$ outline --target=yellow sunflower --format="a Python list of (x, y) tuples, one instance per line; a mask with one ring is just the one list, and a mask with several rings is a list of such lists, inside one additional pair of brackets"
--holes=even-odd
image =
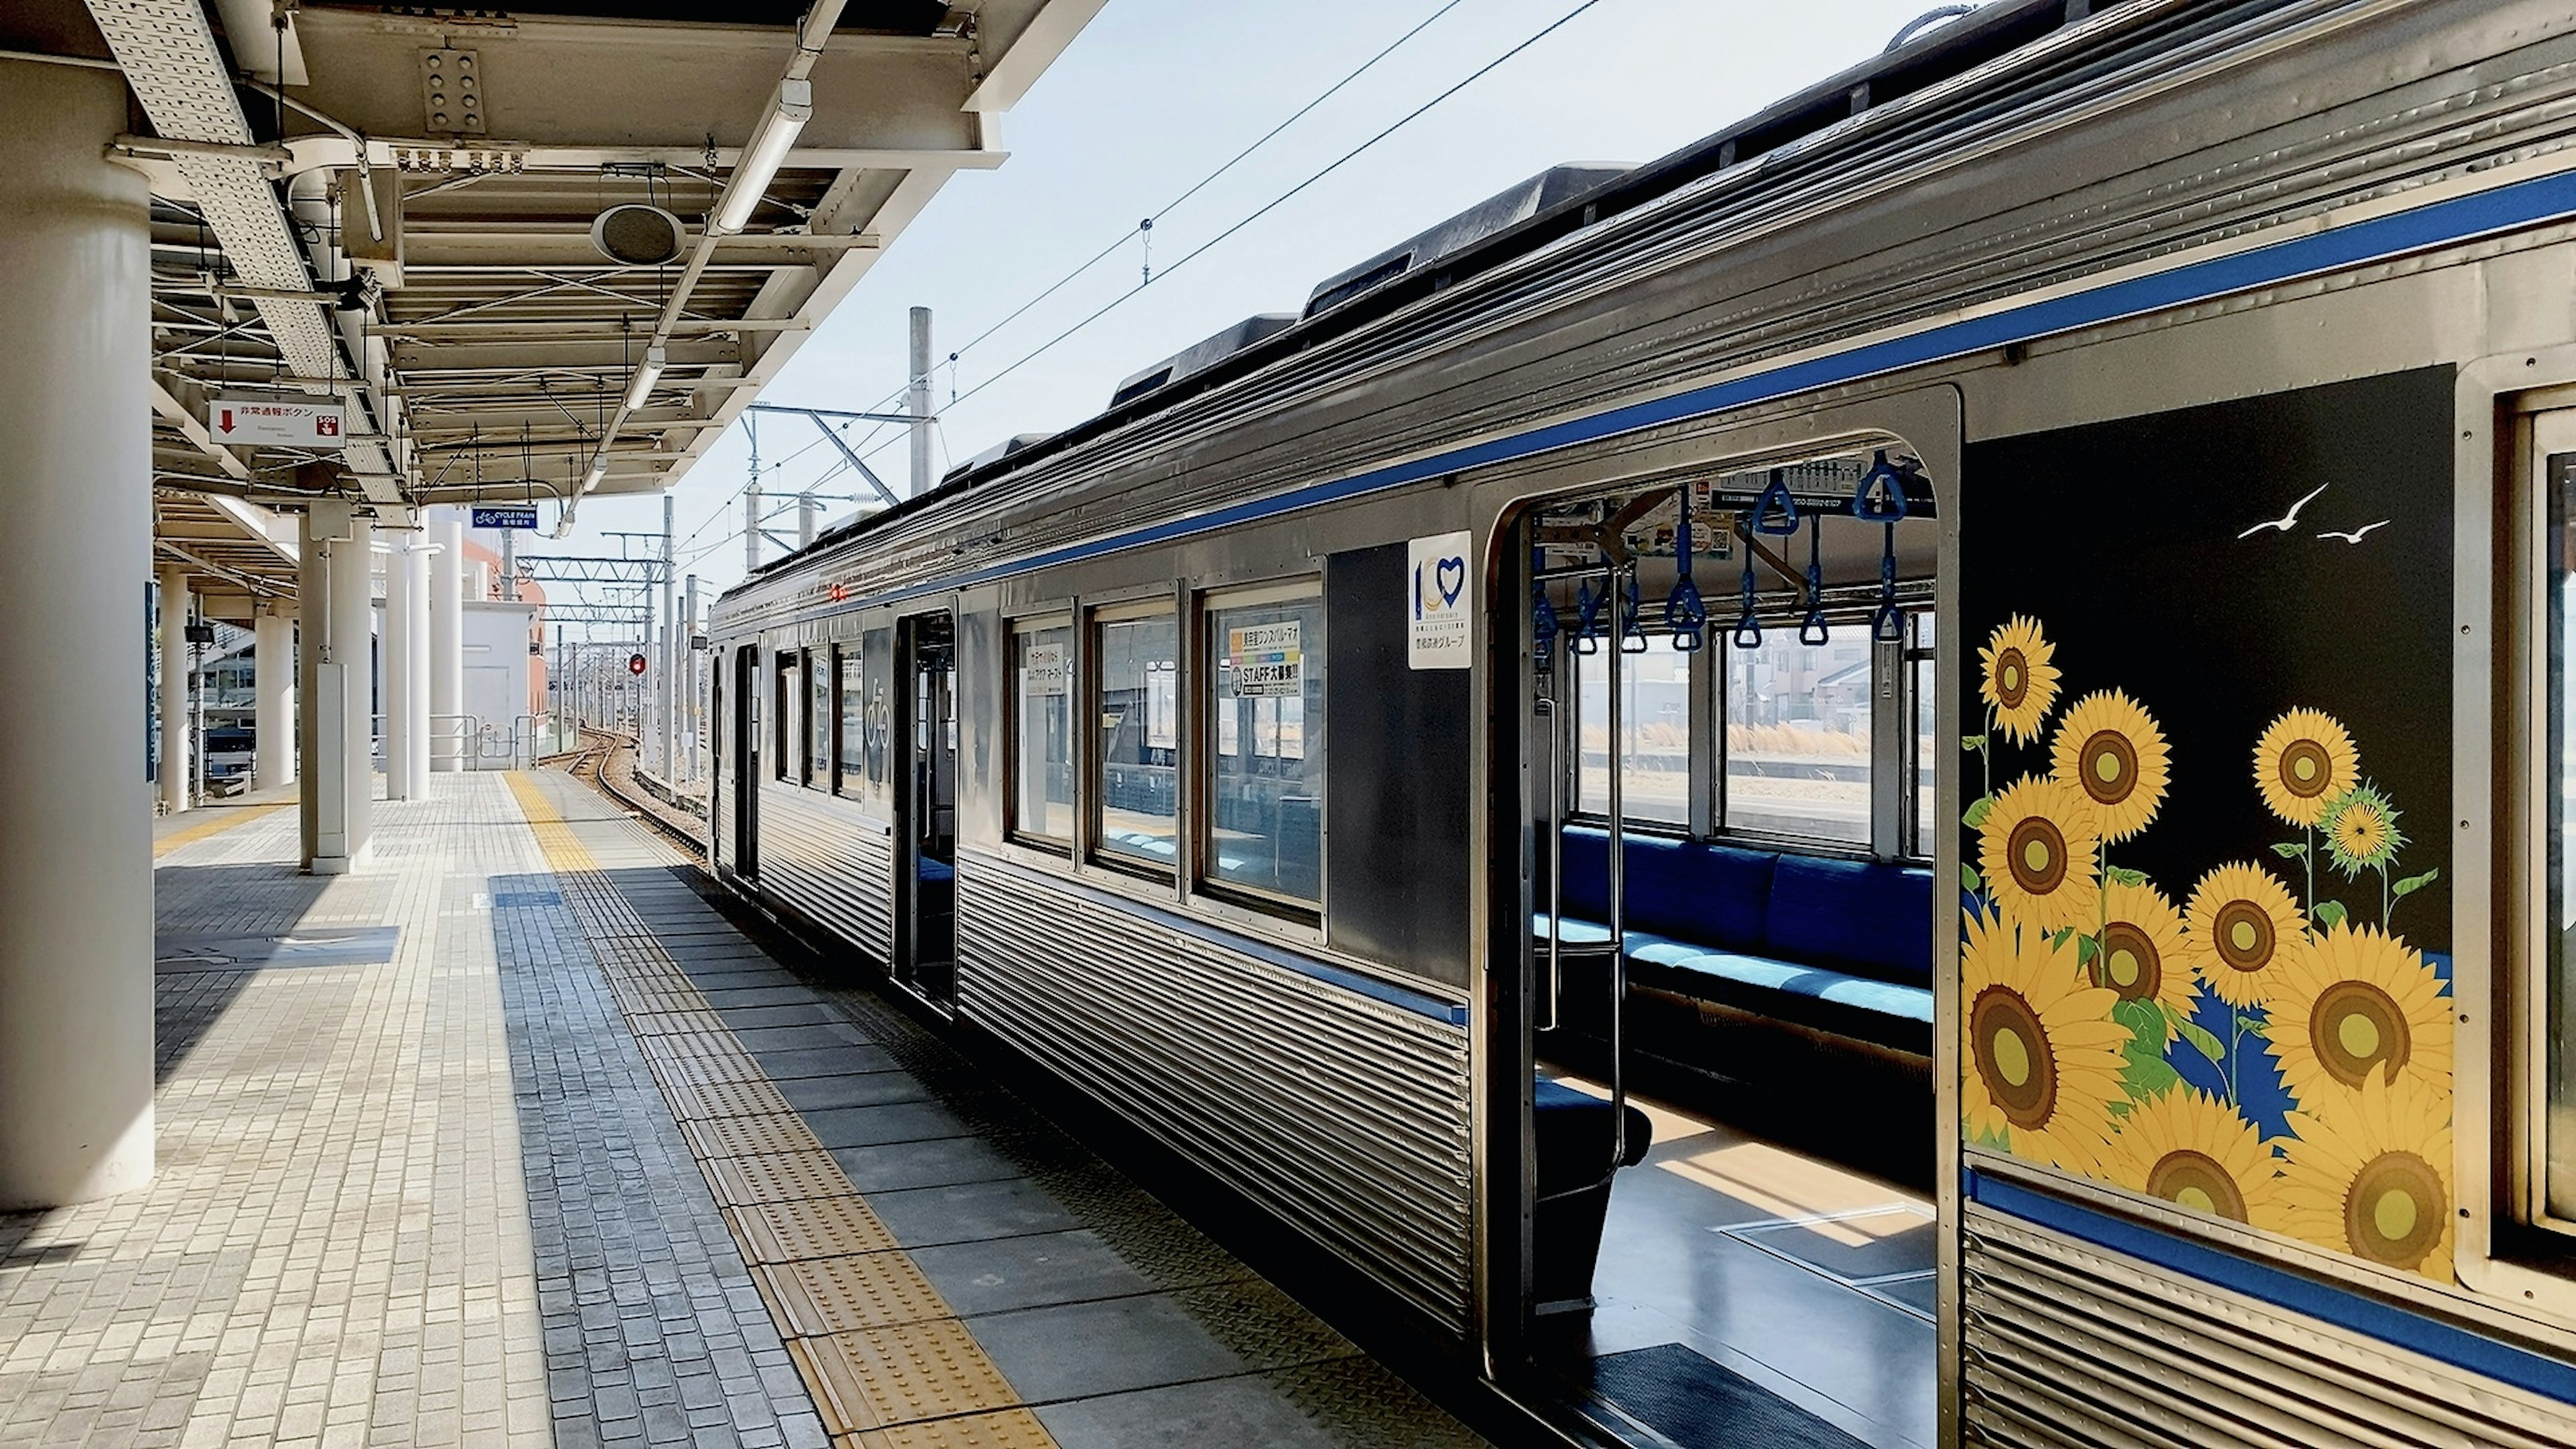
[(2296, 1139), (2287, 1143), (2276, 1229), (2306, 1242), (2447, 1283), (2453, 1280), (2453, 1229), (2451, 1099), (2448, 1093), (2404, 1073), (2392, 1081), (2374, 1072), (2357, 1091), (2342, 1091), (2321, 1111), (2315, 1103), (2287, 1117)]
[(2334, 803), (2356, 784), (2357, 753), (2347, 730), (2333, 718), (2312, 709), (2293, 709), (2268, 726), (2254, 752), (2256, 779), (2267, 807), (2288, 823), (2305, 827), (2317, 825)]
[(2072, 705), (2058, 726), (2053, 748), (2055, 778), (2081, 789), (2094, 802), (2103, 838), (2113, 843), (2134, 837), (2154, 818), (2169, 782), (2169, 747), (2154, 720), (2124, 692), (2113, 690), (2089, 694)]
[(2194, 889), (2188, 905), (2188, 948), (2198, 973), (2222, 999), (2239, 1008), (2262, 1004), (2272, 970), (2294, 952), (2303, 936), (2303, 915), (2292, 893), (2268, 872), (2252, 864), (2234, 863), (2211, 870)]
[(2278, 1166), (2256, 1128), (2220, 1099), (2180, 1085), (2135, 1106), (2120, 1120), (2117, 1133), (2105, 1145), (2101, 1165), (2104, 1177), (2119, 1187), (2240, 1223), (2266, 1225), (2278, 1219)]
[(2067, 927), (2088, 931), (2100, 922), (2100, 890), (2098, 878), (2099, 833), (2092, 802), (2080, 791), (2055, 780), (2027, 777), (1999, 793), (1981, 826), (1980, 870), (1993, 898), (2010, 921), (2049, 933)]
[(2290, 952), (2265, 981), (2272, 1037), (2287, 1082), (2302, 1104), (2325, 1101), (2358, 1088), (2367, 1077), (2410, 1077), (2445, 1095), (2450, 1091), (2453, 1059), (2452, 1019), (2434, 971), (2414, 949), (2374, 928), (2343, 922)]
[(2370, 784), (2360, 785), (2337, 800), (2322, 819), (2329, 860), (2348, 878), (2356, 878), (2365, 870), (2387, 871), (2407, 841), (2397, 824), (2400, 814), (2384, 792)]
[(1962, 1099), (1967, 1129), (1978, 1137), (2002, 1134), (2016, 1156), (2081, 1173), (2092, 1172), (2109, 1122), (2109, 1103), (2122, 1098), (2123, 1045), (2129, 1032), (2108, 1018), (2116, 993), (2091, 985), (2072, 948), (2053, 951), (2037, 932), (2019, 931), (1992, 915), (1968, 914), (1962, 964), (1966, 1038)]
[(1995, 710), (1997, 725), (2018, 746), (2035, 739), (2057, 695), (2060, 671), (2051, 664), (2054, 646), (2042, 636), (2037, 620), (2016, 614), (1995, 629), (1979, 655), (1983, 668), (1982, 699)]
[[(2125, 1000), (2155, 1001), (2183, 1014), (2191, 1011), (2193, 979), (2183, 915), (2152, 885), (2130, 885), (2114, 882), (2104, 886), (2104, 907), (2107, 918), (2101, 933), (2101, 949), (2095, 958), (2099, 979)], [(2168, 1040), (2174, 1034), (2169, 1023)]]

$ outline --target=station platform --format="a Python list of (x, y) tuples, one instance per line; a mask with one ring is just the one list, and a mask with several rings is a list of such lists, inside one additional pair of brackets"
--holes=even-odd
[(700, 893), (679, 853), (585, 783), (543, 772), (436, 776), (430, 799), (378, 805), (373, 860), (340, 878), (297, 873), (294, 810), (260, 800), (168, 828), (156, 843), (159, 1166), (150, 1188), (70, 1209), (0, 1218), (0, 1443), (834, 1446), (1465, 1445), (1483, 1441), (868, 988), (810, 980), (784, 967)]

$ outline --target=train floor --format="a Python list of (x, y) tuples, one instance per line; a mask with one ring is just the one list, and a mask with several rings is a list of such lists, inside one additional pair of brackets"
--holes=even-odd
[[(1761, 1443), (1816, 1449), (1928, 1449), (1936, 1443), (1935, 1208), (1921, 1194), (1656, 1102), (1636, 1100), (1654, 1124), (1654, 1145), (1643, 1163), (1615, 1179), (1594, 1286), (1596, 1309), (1553, 1330), (1550, 1360), (1570, 1391), (1590, 1391), (1593, 1415), (1617, 1428), (1641, 1429), (1636, 1442), (1688, 1447)], [(1606, 1097), (1599, 1085), (1567, 1074), (1560, 1081)]]
[(430, 799), (377, 805), (373, 860), (340, 878), (298, 874), (293, 810), (231, 809), (222, 827), (171, 841), (157, 859), (158, 1174), (146, 1189), (65, 1210), (0, 1216), (0, 1443), (694, 1445), (861, 1449), (1036, 1445), (1469, 1445), (1480, 1439), (871, 991), (819, 984), (784, 968), (694, 888), (676, 852), (587, 785), (542, 772), (435, 776)]

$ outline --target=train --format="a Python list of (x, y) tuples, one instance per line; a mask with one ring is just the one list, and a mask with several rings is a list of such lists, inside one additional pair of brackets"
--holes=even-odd
[(1120, 383), (1098, 416), (1009, 442), (755, 574), (713, 606), (711, 868), (723, 885), (947, 1024), (1121, 1121), (1363, 1281), (1407, 1331), (1575, 1442), (1681, 1443), (1856, 1441), (1876, 1445), (2549, 1445), (2576, 1442), (2576, 798), (2566, 641), (2576, 530), (2576, 9), (2539, 0), (1996, 0), (1651, 164), (1557, 167)]

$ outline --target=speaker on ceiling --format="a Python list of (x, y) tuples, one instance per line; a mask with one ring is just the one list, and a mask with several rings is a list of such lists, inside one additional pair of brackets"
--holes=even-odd
[(628, 265), (662, 265), (679, 259), (688, 239), (681, 219), (670, 211), (649, 204), (631, 203), (610, 207), (596, 216), (590, 234), (594, 247), (607, 258)]

